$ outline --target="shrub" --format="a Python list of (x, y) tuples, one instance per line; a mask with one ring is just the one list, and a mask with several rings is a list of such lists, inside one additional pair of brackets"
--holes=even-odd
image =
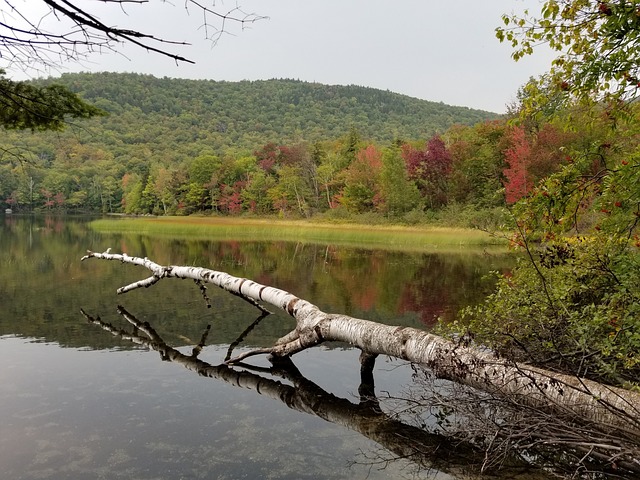
[(499, 279), (496, 291), (481, 305), (464, 310), (460, 319), (450, 327), (459, 334), (472, 332), (477, 342), (485, 345), (506, 357), (624, 387), (640, 387), (640, 268), (637, 248), (624, 242), (597, 237), (577, 238), (551, 243), (522, 259), (512, 273)]

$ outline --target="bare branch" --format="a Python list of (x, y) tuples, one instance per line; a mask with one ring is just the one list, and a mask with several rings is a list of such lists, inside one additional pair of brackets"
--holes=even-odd
[(237, 364), (243, 360), (250, 357), (260, 355), (269, 355), (274, 353), (274, 348), (263, 348), (261, 349), (257, 349), (243, 353), (233, 358), (224, 361), (224, 365), (230, 365)]
[[(231, 356), (234, 350), (246, 337), (264, 318), (270, 314), (263, 312), (254, 322), (245, 329), (235, 341), (230, 344), (226, 355), (224, 361), (227, 362), (227, 361), (231, 362)], [(238, 359), (234, 359), (235, 361), (231, 363), (237, 363)]]
[[(152, 53), (169, 58), (178, 63), (195, 63), (169, 47), (189, 47), (189, 42), (171, 39), (139, 29), (122, 28), (105, 22), (85, 3), (68, 0), (40, 0), (44, 9), (38, 14), (29, 13), (25, 7), (15, 5), (12, 0), (0, 0), (0, 58), (24, 70), (59, 68), (60, 62), (86, 60), (92, 53), (118, 52), (120, 45), (131, 44)], [(236, 24), (242, 31), (249, 25), (266, 18), (254, 13), (245, 13), (239, 5), (227, 11), (216, 8), (215, 3), (210, 6), (195, 0), (185, 0), (184, 6), (187, 16), (192, 8), (203, 14), (200, 29), (204, 30), (204, 37), (215, 45), (222, 35), (230, 32), (229, 24)], [(145, 7), (150, 3), (146, 0), (99, 0), (104, 5), (113, 5), (129, 17), (129, 10)], [(170, 2), (164, 2), (168, 8), (175, 8)], [(55, 26), (55, 31), (50, 29)]]

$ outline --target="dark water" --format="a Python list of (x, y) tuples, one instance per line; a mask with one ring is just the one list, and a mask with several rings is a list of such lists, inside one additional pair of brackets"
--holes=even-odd
[[(85, 250), (124, 252), (164, 263), (205, 266), (282, 288), (319, 305), (321, 309), (393, 324), (430, 328), (436, 317), (450, 318), (459, 307), (479, 301), (492, 285), (484, 276), (490, 271), (509, 268), (512, 259), (467, 252), (446, 255), (363, 250), (322, 245), (278, 243), (176, 241), (135, 236), (105, 236), (92, 232), (83, 220), (0, 216), (0, 454), (2, 479), (69, 479), (402, 478), (460, 478), (465, 469), (464, 453), (444, 464), (438, 451), (440, 439), (403, 424), (381, 406), (363, 400), (357, 351), (342, 345), (327, 345), (298, 354), (286, 371), (268, 371), (268, 360), (257, 357), (251, 362), (263, 370), (232, 369), (221, 366), (229, 347), (257, 317), (254, 307), (213, 287), (208, 292), (213, 307), (208, 309), (197, 287), (190, 281), (169, 280), (117, 297), (116, 288), (146, 277), (148, 273), (132, 266), (95, 260), (79, 263)], [(120, 304), (159, 335), (161, 353), (116, 336), (86, 321), (79, 309), (142, 338), (149, 338), (133, 328), (115, 311)], [(381, 357), (374, 371), (376, 391), (380, 397), (397, 395), (412, 380), (409, 366)], [(292, 328), (293, 322), (282, 314), (264, 318), (236, 348), (236, 352), (270, 344)], [(397, 460), (419, 438), (426, 453), (420, 461)], [(206, 344), (197, 359), (190, 354), (209, 327)]]

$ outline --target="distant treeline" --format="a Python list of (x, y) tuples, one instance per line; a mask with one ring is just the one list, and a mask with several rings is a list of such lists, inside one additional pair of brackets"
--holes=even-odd
[(110, 114), (71, 126), (64, 132), (50, 133), (5, 132), (0, 148), (0, 203), (15, 210), (40, 210), (174, 214), (206, 212), (234, 215), (247, 213), (307, 217), (318, 214), (335, 216), (374, 212), (390, 217), (420, 216), (452, 204), (492, 209), (513, 202), (531, 190), (537, 181), (571, 159), (567, 153), (594, 132), (585, 118), (585, 132), (574, 129), (568, 134), (560, 122), (515, 127), (491, 113), (419, 100), (371, 88), (331, 86), (290, 80), (227, 82), (181, 80), (133, 74), (95, 74), (69, 74), (45, 81), (62, 83)]

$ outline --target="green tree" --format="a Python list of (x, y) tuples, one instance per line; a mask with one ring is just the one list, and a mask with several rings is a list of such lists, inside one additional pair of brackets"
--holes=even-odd
[(480, 208), (488, 208), (504, 206), (504, 197), (502, 184), (503, 156), (504, 145), (503, 141), (505, 126), (504, 122), (490, 122), (480, 123), (472, 127), (462, 126), (453, 127), (446, 134), (447, 140), (452, 157), (452, 169), (449, 186), (452, 199), (456, 202)]
[(208, 154), (204, 154), (195, 158), (191, 164), (189, 170), (189, 177), (190, 181), (204, 185), (210, 183), (212, 178), (215, 173), (219, 172), (222, 165), (222, 161), (217, 156)]
[[(524, 15), (503, 15), (504, 26), (497, 28), (496, 35), (500, 40), (509, 42), (514, 49), (512, 56), (516, 60), (533, 53), (536, 46), (543, 44), (560, 53), (541, 81), (556, 92), (563, 93), (567, 99), (576, 98), (583, 100), (630, 101), (637, 98), (640, 87), (640, 22), (637, 2), (629, 0), (547, 0), (542, 3), (540, 14), (535, 15), (525, 10)], [(527, 104), (541, 103), (540, 96), (534, 95)]]
[(161, 167), (158, 171), (155, 177), (154, 190), (155, 196), (159, 199), (164, 214), (174, 213), (177, 206), (177, 184), (180, 180), (179, 175), (177, 171)]
[(88, 118), (105, 113), (103, 111), (87, 103), (65, 87), (58, 85), (53, 85), (41, 87), (25, 82), (18, 82), (7, 79), (5, 75), (5, 71), (0, 69), (0, 125), (7, 129), (30, 130), (61, 130), (69, 118)]
[(345, 168), (355, 161), (357, 154), (364, 146), (361, 136), (356, 127), (352, 126), (349, 131), (349, 133), (344, 139), (340, 150), (341, 160), (339, 167), (341, 169)]
[(85, 190), (77, 190), (72, 192), (70, 196), (66, 199), (65, 204), (73, 210), (86, 210), (86, 205), (88, 197), (88, 192)]
[(323, 201), (318, 203), (321, 205), (326, 202), (326, 206), (330, 209), (335, 208), (337, 203), (335, 198), (343, 185), (339, 177), (340, 168), (339, 170), (340, 161), (339, 156), (335, 152), (327, 155), (322, 159), (321, 163), (316, 169), (316, 180), (318, 187), (322, 192)]
[(155, 175), (149, 175), (146, 182), (141, 194), (141, 207), (145, 213), (159, 213), (159, 200), (156, 194), (155, 187)]
[(183, 199), (185, 208), (185, 213), (189, 214), (199, 210), (201, 211), (207, 209), (211, 204), (210, 192), (202, 185), (196, 182), (192, 182), (187, 185)]
[(144, 187), (142, 177), (137, 173), (126, 173), (122, 179), (122, 189), (123, 193), (122, 200), (122, 206), (125, 213), (133, 214), (136, 213), (142, 213), (142, 194)]
[[(567, 141), (562, 151), (567, 158), (557, 171), (538, 183), (529, 195), (514, 205), (513, 213), (518, 226), (511, 241), (526, 253), (525, 259), (509, 276), (500, 278), (497, 291), (482, 305), (466, 312), (467, 325), (481, 342), (513, 358), (630, 388), (638, 388), (640, 375), (640, 316), (637, 308), (640, 303), (640, 240), (638, 236), (640, 221), (640, 109), (635, 101), (626, 105), (627, 116), (613, 116), (610, 104), (590, 109), (575, 108), (571, 105), (553, 113), (552, 119), (578, 132), (587, 131), (580, 138)], [(566, 44), (568, 53), (552, 66), (550, 77), (574, 83), (558, 87), (581, 99), (630, 100), (638, 91), (627, 80), (640, 65), (637, 44), (638, 19), (637, 2), (614, 2), (569, 1), (561, 3), (553, 1), (545, 2), (541, 19), (532, 21), (543, 30), (524, 29), (524, 42), (506, 34), (516, 48), (516, 57), (531, 51), (526, 42), (548, 40), (555, 49)], [(568, 80), (556, 75), (562, 73), (572, 75)], [(517, 25), (522, 29), (527, 22), (519, 21)]]
[(297, 212), (300, 216), (309, 217), (310, 211), (308, 201), (312, 192), (305, 180), (301, 166), (287, 165), (282, 165), (277, 169), (278, 179), (276, 184), (267, 191), (267, 195), (271, 201), (273, 206), (281, 215), (285, 216), (291, 212)]
[(396, 144), (385, 149), (382, 156), (382, 164), (380, 172), (380, 202), (379, 209), (387, 215), (394, 217), (412, 210), (417, 207), (420, 198), (420, 194), (415, 183), (408, 178), (408, 174), (405, 168), (405, 163), (402, 157), (400, 147)]
[(205, 154), (195, 158), (191, 164), (189, 170), (189, 178), (190, 182), (187, 195), (189, 199), (187, 203), (199, 210), (217, 208), (217, 200), (219, 196), (219, 188), (223, 174), (222, 167), (223, 163), (221, 159), (215, 155)]
[(0, 200), (5, 208), (9, 206), (8, 200), (16, 189), (18, 184), (18, 178), (11, 165), (5, 164), (0, 163)]
[(110, 175), (106, 176), (101, 175), (99, 178), (101, 189), (101, 201), (102, 205), (101, 210), (102, 213), (112, 213), (116, 207), (120, 190), (119, 187), (118, 182), (115, 177)]
[(266, 214), (273, 213), (272, 203), (268, 196), (268, 192), (275, 187), (276, 182), (273, 176), (269, 175), (262, 169), (258, 169), (250, 175), (248, 182), (241, 194), (242, 199), (246, 209), (252, 213), (261, 214)]

